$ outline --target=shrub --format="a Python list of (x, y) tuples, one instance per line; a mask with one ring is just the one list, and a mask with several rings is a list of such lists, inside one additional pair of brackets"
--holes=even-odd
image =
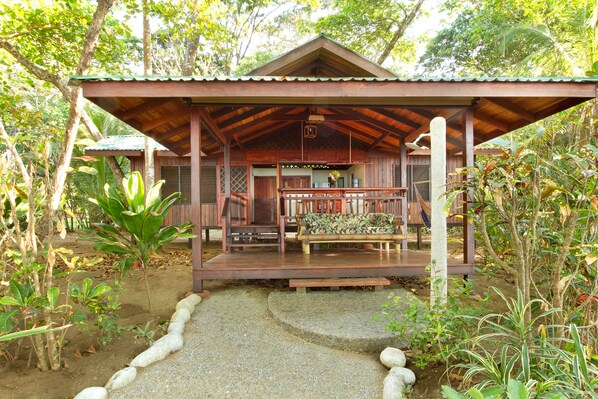
[(458, 359), (459, 354), (456, 350), (461, 342), (469, 337), (471, 332), (475, 330), (475, 322), (470, 318), (458, 317), (464, 314), (473, 315), (479, 315), (483, 310), (467, 305), (467, 299), (471, 288), (471, 284), (463, 284), (459, 282), (453, 285), (457, 287), (450, 290), (446, 303), (433, 305), (419, 301), (411, 301), (406, 305), (406, 297), (391, 295), (388, 302), (382, 305), (383, 309), (378, 317), (386, 322), (386, 329), (395, 335), (402, 342), (406, 342), (406, 346), (412, 353), (413, 360), (418, 367), (423, 367), (430, 364), (443, 363)]
[[(539, 299), (525, 302), (520, 290), (516, 298), (508, 299), (498, 290), (494, 289), (507, 305), (507, 311), (502, 314), (493, 313), (482, 317), (467, 317), (477, 323), (477, 333), (471, 338), (464, 341), (461, 356), (469, 359), (464, 363), (454, 366), (465, 371), (463, 384), (468, 385), (478, 382), (468, 392), (471, 398), (501, 398), (505, 397), (544, 398), (598, 398), (598, 368), (591, 360), (588, 348), (582, 344), (577, 327), (572, 324), (567, 328), (570, 339), (556, 337), (556, 326), (544, 326), (543, 322), (560, 309), (552, 309), (533, 316), (531, 320), (526, 320), (525, 314), (542, 303)], [(445, 389), (445, 398), (459, 398), (468, 396), (453, 396), (453, 390)], [(523, 392), (528, 396), (510, 396), (512, 392)], [(478, 396), (478, 392), (487, 396)]]

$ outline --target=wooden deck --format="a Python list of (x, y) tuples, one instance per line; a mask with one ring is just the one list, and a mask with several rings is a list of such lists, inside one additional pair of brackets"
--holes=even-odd
[[(359, 277), (420, 276), (429, 274), (426, 268), (430, 261), (430, 253), (421, 251), (405, 250), (399, 254), (376, 250), (340, 250), (318, 250), (308, 256), (296, 251), (283, 253), (253, 250), (231, 253), (223, 253), (205, 262), (202, 269), (194, 272), (194, 277), (202, 280), (223, 279), (287, 279), (294, 278)], [(464, 263), (460, 260), (449, 258), (448, 271), (449, 275), (474, 275), (474, 265)]]

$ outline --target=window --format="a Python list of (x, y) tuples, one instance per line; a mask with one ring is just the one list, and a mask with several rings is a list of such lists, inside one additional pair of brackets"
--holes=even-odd
[(408, 198), (409, 202), (417, 202), (417, 197), (415, 192), (414, 183), (415, 183), (420, 194), (425, 201), (430, 201), (430, 165), (407, 165), (407, 184), (403, 185), (401, 181), (400, 164), (395, 164), (394, 169), (394, 183), (395, 187), (400, 187), (404, 186), (408, 188)]
[[(161, 179), (165, 180), (165, 183), (162, 187), (162, 196), (165, 197), (175, 192), (181, 192), (183, 198), (179, 203), (188, 204), (191, 202), (191, 173), (190, 166), (161, 166)], [(201, 170), (201, 199), (202, 203), (208, 204), (217, 202), (216, 180), (216, 166), (203, 166)]]

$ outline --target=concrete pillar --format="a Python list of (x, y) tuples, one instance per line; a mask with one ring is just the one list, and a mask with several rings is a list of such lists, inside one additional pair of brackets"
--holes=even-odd
[(431, 220), (432, 224), (431, 233), (431, 284), (430, 301), (432, 305), (445, 303), (447, 295), (447, 230), (445, 208), (446, 199), (445, 195), (446, 189), (446, 120), (441, 117), (437, 117), (432, 120), (430, 125), (431, 131)]

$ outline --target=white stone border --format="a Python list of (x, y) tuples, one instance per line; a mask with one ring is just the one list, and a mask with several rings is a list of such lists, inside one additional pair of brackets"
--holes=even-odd
[(196, 306), (203, 300), (198, 294), (191, 294), (177, 303), (168, 328), (168, 333), (159, 339), (150, 347), (135, 357), (131, 362), (128, 367), (122, 369), (113, 374), (104, 387), (93, 387), (85, 388), (74, 397), (74, 399), (108, 399), (110, 391), (116, 390), (124, 387), (130, 384), (137, 377), (137, 368), (142, 368), (161, 360), (182, 348), (184, 344), (183, 334), (185, 323), (190, 320), (192, 314)]
[(416, 378), (412, 370), (405, 368), (406, 362), (406, 355), (399, 349), (391, 347), (388, 347), (380, 353), (380, 360), (383, 365), (390, 369), (389, 373), (384, 380), (383, 393), (383, 399), (400, 399), (404, 398), (405, 392), (405, 387), (409, 388), (415, 384)]

